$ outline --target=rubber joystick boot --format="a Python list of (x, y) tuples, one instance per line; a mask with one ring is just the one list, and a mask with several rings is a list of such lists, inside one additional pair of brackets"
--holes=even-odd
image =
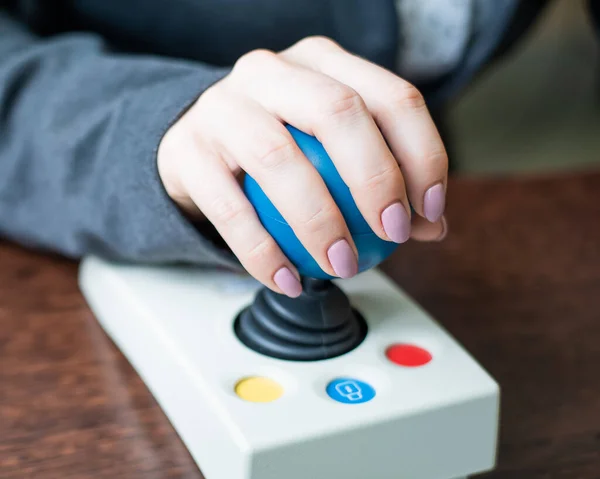
[(249, 348), (264, 355), (279, 359), (295, 361), (313, 361), (329, 359), (348, 353), (361, 344), (367, 333), (367, 325), (360, 313), (352, 308), (346, 295), (330, 280), (310, 279), (303, 279), (303, 292), (300, 297), (293, 299), (264, 288), (257, 295), (253, 303), (240, 313), (235, 323), (235, 332), (239, 339)]

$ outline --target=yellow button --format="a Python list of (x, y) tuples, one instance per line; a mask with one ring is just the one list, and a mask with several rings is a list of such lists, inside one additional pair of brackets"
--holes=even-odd
[(236, 394), (242, 399), (250, 402), (261, 403), (266, 403), (274, 401), (280, 398), (283, 394), (284, 390), (279, 384), (272, 380), (264, 377), (250, 377), (241, 380), (236, 384), (235, 389)]

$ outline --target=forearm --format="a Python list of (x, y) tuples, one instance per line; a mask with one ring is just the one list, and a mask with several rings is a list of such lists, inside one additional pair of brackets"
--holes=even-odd
[(157, 171), (156, 154), (159, 143), (166, 130), (204, 90), (224, 75), (226, 71), (195, 63), (109, 53), (100, 39), (89, 35), (75, 34), (54, 37), (41, 41), (0, 11), (0, 233), (16, 241), (73, 257), (94, 254), (126, 260), (155, 262), (172, 261), (234, 265), (236, 260), (231, 255), (217, 248), (184, 218), (164, 190)]

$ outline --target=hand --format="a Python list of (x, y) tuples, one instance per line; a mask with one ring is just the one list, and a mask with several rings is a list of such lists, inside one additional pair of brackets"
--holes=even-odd
[[(240, 58), (229, 75), (204, 92), (192, 107), (164, 136), (158, 152), (158, 166), (161, 178), (170, 197), (189, 214), (210, 221), (249, 273), (266, 286), (281, 293), (296, 297), (301, 291), (297, 271), (263, 227), (240, 186), (239, 175), (245, 171), (255, 179), (323, 270), (332, 276), (349, 277), (357, 272), (356, 249), (342, 216), (320, 176), (300, 151), (283, 123), (290, 124), (321, 141), (351, 192), (360, 211), (374, 232), (383, 239), (401, 243), (411, 238), (424, 241), (439, 240), (445, 235), (446, 225), (443, 217), (447, 179), (447, 154), (420, 92), (410, 84), (388, 71), (347, 52), (331, 40), (312, 36), (279, 53), (260, 50), (253, 51)], [(417, 214), (411, 220), (409, 200)]]

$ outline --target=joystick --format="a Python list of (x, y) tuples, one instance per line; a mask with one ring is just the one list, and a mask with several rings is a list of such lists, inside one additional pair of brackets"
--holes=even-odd
[(252, 178), (247, 177), (246, 192), (265, 226), (300, 271), (304, 293), (293, 299), (252, 283), (251, 288), (228, 287), (240, 279), (232, 272), (180, 266), (155, 266), (122, 264), (91, 256), (81, 262), (80, 286), (99, 323), (139, 374), (192, 455), (207, 479), (331, 479), (392, 479), (403, 476), (418, 479), (456, 479), (488, 471), (495, 465), (499, 426), (500, 391), (497, 383), (443, 327), (375, 266), (392, 253), (397, 245), (378, 238), (366, 225), (349, 192), (318, 141), (290, 127), (296, 141), (324, 179), (345, 218), (358, 249), (360, 274), (342, 281), (329, 277), (320, 269)]
[[(333, 358), (348, 353), (360, 345), (367, 333), (366, 323), (360, 312), (352, 308), (348, 299), (341, 289), (331, 282), (332, 278), (323, 271), (300, 242), (290, 227), (253, 178), (248, 175), (245, 180), (244, 189), (265, 228), (274, 238), (302, 276), (303, 292), (299, 298), (292, 299), (264, 288), (260, 290), (252, 304), (242, 311), (234, 325), (235, 333), (243, 344), (261, 354), (280, 359), (298, 361), (315, 361)], [(320, 174), (333, 198), (343, 215), (357, 248), (359, 257), (359, 272), (372, 268), (389, 256), (396, 248), (397, 244), (380, 239), (370, 228), (360, 213), (350, 192), (321, 143), (316, 139), (291, 126), (286, 126), (301, 150)]]
[(324, 360), (342, 355), (356, 348), (366, 338), (367, 328), (365, 320), (358, 311), (352, 308), (346, 295), (332, 281), (309, 278), (304, 278), (303, 283), (303, 292), (300, 297), (293, 299), (273, 292), (266, 288), (260, 290), (253, 304), (244, 310), (238, 317), (234, 326), (236, 334), (243, 344), (262, 354), (284, 360), (307, 361)]
[[(372, 230), (360, 212), (353, 198), (349, 188), (344, 182), (322, 144), (314, 137), (288, 125), (287, 128), (300, 149), (322, 177), (328, 190), (341, 212), (358, 251), (358, 273), (374, 268), (393, 253), (398, 245), (392, 242), (381, 239)], [(254, 208), (261, 222), (289, 259), (296, 267), (302, 277), (322, 279), (334, 279), (322, 270), (294, 233), (292, 229), (251, 175), (246, 175), (244, 182), (244, 192)]]

